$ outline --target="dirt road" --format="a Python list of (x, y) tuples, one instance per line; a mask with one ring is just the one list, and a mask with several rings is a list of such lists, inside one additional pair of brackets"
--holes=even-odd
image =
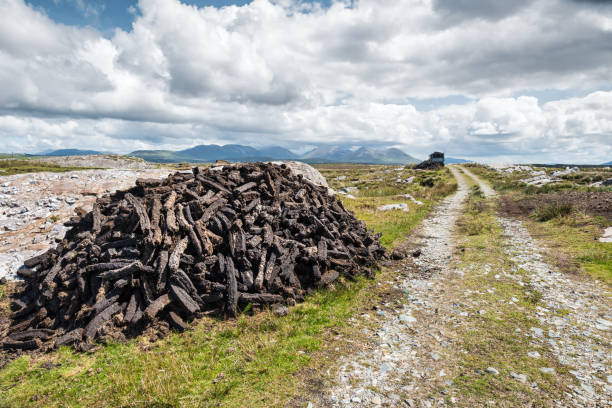
[(456, 226), (465, 212), (470, 184), (477, 184), (488, 198), (496, 194), (492, 189), (465, 168), (450, 166), (459, 183), (458, 192), (443, 201), (405, 245), (420, 247), (421, 255), (413, 260), (407, 258), (392, 265), (397, 275), (393, 285), (406, 293), (401, 302), (381, 305), (374, 315), (362, 315), (363, 319), (376, 319), (375, 330), (363, 329), (364, 337), (355, 342), (355, 352), (342, 358), (329, 392), (312, 406), (363, 407), (396, 406), (418, 407), (449, 406), (610, 406), (612, 402), (612, 378), (610, 368), (611, 321), (610, 294), (604, 285), (589, 279), (563, 275), (543, 260), (544, 245), (533, 239), (519, 221), (501, 217), (492, 210), (474, 217), (484, 232), (469, 234)]

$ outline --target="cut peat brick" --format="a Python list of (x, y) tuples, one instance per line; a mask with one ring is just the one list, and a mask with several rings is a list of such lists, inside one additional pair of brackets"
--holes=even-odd
[(127, 337), (134, 337), (149, 329), (172, 327), (183, 332), (194, 318), (217, 313), (233, 318), (247, 304), (293, 304), (302, 300), (312, 289), (330, 284), (342, 277), (351, 279), (358, 275), (372, 276), (371, 270), (387, 255), (377, 236), (323, 188), (295, 175), (287, 166), (267, 163), (232, 164), (216, 170), (195, 167), (191, 173), (178, 172), (159, 180), (139, 179), (133, 188), (97, 198), (91, 213), (82, 212), (70, 222), (71, 227), (57, 247), (24, 262), (23, 282), (12, 296), (9, 335), (1, 345), (5, 350), (47, 350), (63, 345), (71, 345), (81, 350), (104, 334), (120, 332)]

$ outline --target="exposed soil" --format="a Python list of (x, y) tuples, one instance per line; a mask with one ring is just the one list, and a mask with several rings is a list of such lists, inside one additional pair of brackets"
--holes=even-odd
[(575, 209), (589, 215), (600, 216), (606, 217), (608, 220), (612, 220), (612, 192), (581, 192), (573, 191), (571, 192), (561, 192), (549, 194), (540, 194), (524, 197), (517, 199), (507, 196), (500, 197), (500, 209), (509, 216), (520, 217), (528, 216), (541, 207), (552, 204), (569, 204)]

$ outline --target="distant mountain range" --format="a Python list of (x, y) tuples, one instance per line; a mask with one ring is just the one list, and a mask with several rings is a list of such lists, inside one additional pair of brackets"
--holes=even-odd
[(216, 160), (243, 161), (288, 160), (299, 160), (314, 163), (342, 162), (347, 163), (394, 164), (407, 164), (420, 162), (419, 160), (396, 148), (380, 149), (362, 147), (352, 150), (342, 146), (326, 146), (316, 148), (302, 155), (297, 155), (287, 149), (275, 146), (258, 149), (249, 146), (237, 145), (200, 145), (187, 149), (178, 151), (160, 150), (141, 150), (132, 152), (128, 155), (154, 162), (212, 162)]
[[(318, 147), (301, 155), (298, 155), (283, 147), (273, 146), (256, 149), (250, 146), (234, 144), (222, 145), (200, 145), (179, 151), (165, 150), (137, 150), (128, 155), (152, 162), (164, 163), (181, 162), (212, 162), (216, 160), (239, 161), (297, 160), (313, 163), (350, 163), (373, 164), (413, 164), (422, 161), (396, 148), (379, 149), (368, 147), (361, 147), (354, 149), (339, 145)], [(92, 150), (70, 149), (61, 149), (39, 153), (40, 155), (53, 156), (92, 155), (110, 153)], [(470, 162), (463, 159), (448, 157), (444, 161), (448, 164)]]
[(214, 162), (215, 160), (242, 161), (279, 160), (297, 159), (298, 156), (288, 150), (281, 147), (271, 147), (259, 149), (259, 150), (249, 146), (231, 144), (222, 146), (216, 145), (200, 145), (180, 151), (160, 150), (140, 150), (130, 153), (129, 156), (138, 157), (148, 161), (165, 163), (170, 162)]
[(612, 161), (608, 161), (610, 162), (603, 163), (602, 166), (608, 166), (612, 165)]
[(329, 162), (361, 163), (384, 164), (409, 164), (421, 162), (421, 161), (411, 156), (396, 148), (381, 149), (377, 149), (365, 147), (361, 147), (355, 150), (352, 150), (342, 146), (326, 146), (316, 148), (306, 153), (300, 157), (301, 160), (314, 163)]

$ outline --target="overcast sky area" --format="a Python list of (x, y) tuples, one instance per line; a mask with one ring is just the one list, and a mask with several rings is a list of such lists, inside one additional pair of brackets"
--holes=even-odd
[(139, 149), (178, 149), (200, 144), (244, 144), (256, 147), (278, 145), (300, 152), (317, 145), (334, 144), (399, 148), (420, 159), (435, 149), (452, 156), (487, 161), (589, 163), (612, 161), (612, 1), (546, 0), (367, 0), (312, 2), (288, 0), (218, 1), (140, 0), (0, 0), (0, 151), (33, 153), (56, 148), (92, 149), (125, 153)]

